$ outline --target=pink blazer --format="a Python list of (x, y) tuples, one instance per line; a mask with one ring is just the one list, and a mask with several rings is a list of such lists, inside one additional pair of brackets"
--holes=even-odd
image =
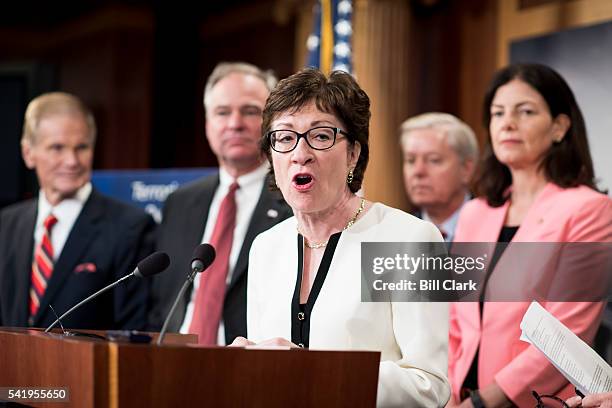
[[(538, 350), (519, 339), (521, 332), (519, 324), (528, 306), (529, 302), (488, 302), (484, 304), (482, 322), (479, 315), (479, 306), (477, 302), (451, 304), (449, 344), (449, 378), (454, 399), (458, 401), (460, 390), (479, 345), (478, 378), (479, 388), (483, 388), (495, 381), (515, 404), (521, 407), (530, 407), (536, 405), (530, 390), (535, 390), (541, 394), (556, 394), (565, 399), (575, 393), (568, 383)], [(587, 187), (563, 189), (550, 182), (540, 194), (528, 212), (514, 237), (512, 242), (612, 242), (612, 199)], [(470, 201), (463, 208), (457, 225), (455, 242), (496, 242), (504, 222), (509, 203), (497, 208), (490, 207), (483, 198)], [(548, 302), (542, 305), (585, 341), (592, 342), (600, 321), (604, 305), (600, 303), (576, 302)], [(513, 261), (503, 254), (498, 263)]]

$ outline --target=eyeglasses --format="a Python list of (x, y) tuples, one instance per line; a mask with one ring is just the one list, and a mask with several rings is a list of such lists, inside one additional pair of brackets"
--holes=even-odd
[(532, 391), (532, 395), (537, 401), (536, 408), (570, 408), (562, 399), (555, 396), (549, 395), (539, 395), (536, 391)]
[(346, 132), (338, 128), (326, 127), (314, 127), (303, 134), (292, 130), (276, 130), (268, 132), (268, 138), (270, 145), (274, 151), (281, 153), (286, 153), (295, 149), (299, 142), (300, 138), (304, 138), (306, 142), (312, 149), (319, 150), (325, 150), (329, 149), (335, 144), (338, 134), (343, 134), (349, 136)]

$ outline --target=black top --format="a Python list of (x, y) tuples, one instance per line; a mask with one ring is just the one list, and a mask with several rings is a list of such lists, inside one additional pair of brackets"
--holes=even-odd
[(497, 243), (498, 242), (503, 243), (507, 243), (511, 242), (512, 239), (518, 230), (520, 226), (503, 226), (501, 231), (500, 232)]
[(495, 268), (501, 256), (516, 233), (519, 227), (520, 226), (503, 226), (498, 237), (497, 243), (498, 243), (495, 247), (489, 266), (487, 269), (486, 275), (483, 284), (483, 289), (480, 296), (480, 315), (482, 320), (482, 311), (484, 299), (486, 291), (486, 287), (489, 279)]
[(325, 280), (338, 242), (341, 235), (341, 231), (330, 236), (322, 259), (316, 274), (312, 289), (305, 304), (300, 304), (300, 293), (303, 274), (303, 261), (304, 257), (303, 250), (303, 236), (299, 233), (297, 242), (298, 248), (298, 263), (296, 284), (292, 301), (291, 309), (292, 313), (291, 324), (291, 341), (301, 347), (309, 348), (310, 317), (312, 310)]
[[(507, 247), (507, 243), (511, 242), (519, 227), (520, 226), (503, 226), (497, 241), (499, 243), (495, 248), (485, 279), (483, 286), (486, 288), (486, 284), (490, 276), (501, 256)], [(478, 366), (479, 348), (478, 348), (469, 370), (463, 384), (463, 389), (474, 390), (478, 389)], [(479, 303), (480, 317), (482, 323), (485, 289), (481, 294), (481, 299)], [(467, 397), (467, 393), (463, 393), (462, 398)]]

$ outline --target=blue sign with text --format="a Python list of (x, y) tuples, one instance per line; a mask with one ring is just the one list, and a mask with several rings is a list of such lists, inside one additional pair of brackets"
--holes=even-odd
[(106, 195), (137, 206), (152, 215), (156, 222), (161, 222), (163, 204), (168, 196), (181, 185), (217, 172), (218, 168), (193, 168), (191, 169), (164, 169), (142, 170), (98, 170), (93, 172), (92, 183), (97, 190)]

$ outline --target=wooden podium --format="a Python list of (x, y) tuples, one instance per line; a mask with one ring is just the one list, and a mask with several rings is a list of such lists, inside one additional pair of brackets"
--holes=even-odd
[(0, 328), (0, 387), (67, 387), (69, 394), (69, 403), (20, 402), (35, 407), (270, 407), (375, 407), (380, 354), (376, 352), (358, 351), (326, 351), (200, 347), (186, 343), (194, 340), (193, 336), (169, 335), (167, 345), (118, 343), (80, 337), (65, 337), (56, 333), (44, 333), (39, 330)]

